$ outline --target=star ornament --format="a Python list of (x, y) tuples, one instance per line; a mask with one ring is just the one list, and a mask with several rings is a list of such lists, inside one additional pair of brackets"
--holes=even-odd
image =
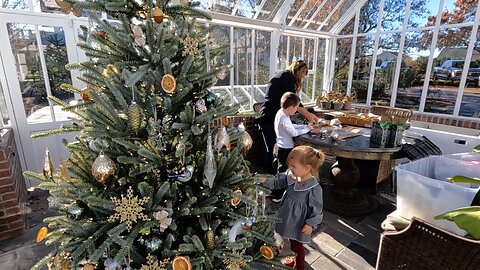
[(139, 200), (137, 196), (133, 197), (133, 190), (131, 185), (127, 191), (127, 196), (121, 195), (121, 200), (112, 196), (111, 199), (115, 204), (117, 206), (114, 208), (115, 214), (109, 217), (108, 221), (112, 222), (120, 219), (120, 223), (126, 223), (127, 230), (130, 232), (132, 228), (132, 224), (137, 222), (139, 218), (144, 221), (151, 220), (143, 212), (144, 208), (143, 205), (148, 202), (149, 198), (150, 197), (146, 197)]
[(190, 55), (194, 55), (199, 54), (198, 43), (198, 41), (193, 38), (189, 36), (187, 36), (183, 41), (184, 49), (182, 53), (182, 56)]

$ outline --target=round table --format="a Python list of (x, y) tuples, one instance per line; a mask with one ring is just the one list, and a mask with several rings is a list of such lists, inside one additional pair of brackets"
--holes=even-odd
[(309, 145), (320, 150), (327, 155), (336, 156), (337, 162), (332, 166), (331, 175), (333, 186), (324, 186), (324, 208), (328, 210), (344, 216), (359, 216), (369, 214), (375, 210), (377, 203), (373, 197), (359, 187), (362, 185), (371, 189), (373, 184), (373, 190), (375, 193), (377, 184), (390, 177), (396, 158), (398, 158), (401, 147), (386, 148), (370, 142), (368, 129), (362, 129), (366, 134), (341, 140), (333, 140), (330, 138), (322, 138), (320, 134), (314, 134), (310, 133), (299, 136), (293, 139), (296, 145)]

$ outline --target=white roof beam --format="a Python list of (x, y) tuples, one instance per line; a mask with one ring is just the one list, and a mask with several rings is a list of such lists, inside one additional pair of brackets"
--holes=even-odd
[(340, 6), (344, 1), (345, 0), (340, 0), (342, 1), (339, 1), (332, 11), (329, 14), (320, 25), (318, 29), (316, 30), (322, 30), (320, 29), (324, 27), (322, 26), (325, 26), (328, 21), (333, 15)]
[(307, 29), (307, 28), (313, 21), (317, 15), (325, 5), (327, 1), (328, 0), (323, 0), (323, 1), (318, 7), (315, 11), (313, 15), (309, 18), (307, 23), (304, 25), (303, 29)]
[(304, 0), (303, 4), (301, 6), (294, 16), (293, 17), (289, 23), (288, 26), (292, 26), (293, 24), (299, 16), (306, 6), (308, 4), (309, 0)]
[(285, 0), (282, 5), (277, 12), (272, 22), (277, 23), (278, 23), (284, 26), (285, 24), (285, 20), (288, 14), (288, 12), (291, 8), (294, 2), (294, 0)]
[(257, 9), (258, 9), (253, 17), (253, 19), (257, 19), (258, 16), (262, 10), (266, 2), (266, 0), (262, 0), (261, 4), (259, 5)]
[(360, 1), (355, 1), (355, 3), (348, 9), (346, 11), (338, 21), (331, 29), (330, 32), (337, 34), (342, 30), (357, 12), (357, 11), (361, 9), (367, 1), (368, 0), (358, 0)]

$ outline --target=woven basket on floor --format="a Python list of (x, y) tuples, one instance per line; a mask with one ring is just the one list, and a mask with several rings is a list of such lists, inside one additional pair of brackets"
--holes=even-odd
[(433, 226), (419, 219), (413, 218), (411, 224), (405, 230), (398, 232), (384, 232), (381, 237), (380, 247), (377, 260), (377, 270), (391, 270), (395, 269), (410, 270), (480, 270), (480, 241), (471, 240), (448, 232)]

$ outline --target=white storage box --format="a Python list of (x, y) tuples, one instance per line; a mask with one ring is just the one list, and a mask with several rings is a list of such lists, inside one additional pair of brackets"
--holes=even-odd
[[(470, 152), (468, 153), (461, 153), (445, 155), (445, 156), (453, 159), (465, 161), (473, 164), (480, 165), (480, 153)], [(476, 176), (479, 177), (480, 177), (480, 176)]]
[(480, 166), (477, 164), (448, 157), (442, 156), (430, 156), (425, 158), (401, 165), (396, 167), (397, 179), (397, 209), (400, 215), (405, 218), (410, 219), (415, 216), (444, 229), (460, 235), (466, 235), (465, 231), (458, 228), (454, 222), (443, 220), (435, 220), (433, 217), (448, 211), (467, 206), (470, 206), (476, 194), (479, 190), (479, 185), (464, 183), (452, 184), (448, 178), (458, 175), (462, 175), (468, 177), (480, 177)]

